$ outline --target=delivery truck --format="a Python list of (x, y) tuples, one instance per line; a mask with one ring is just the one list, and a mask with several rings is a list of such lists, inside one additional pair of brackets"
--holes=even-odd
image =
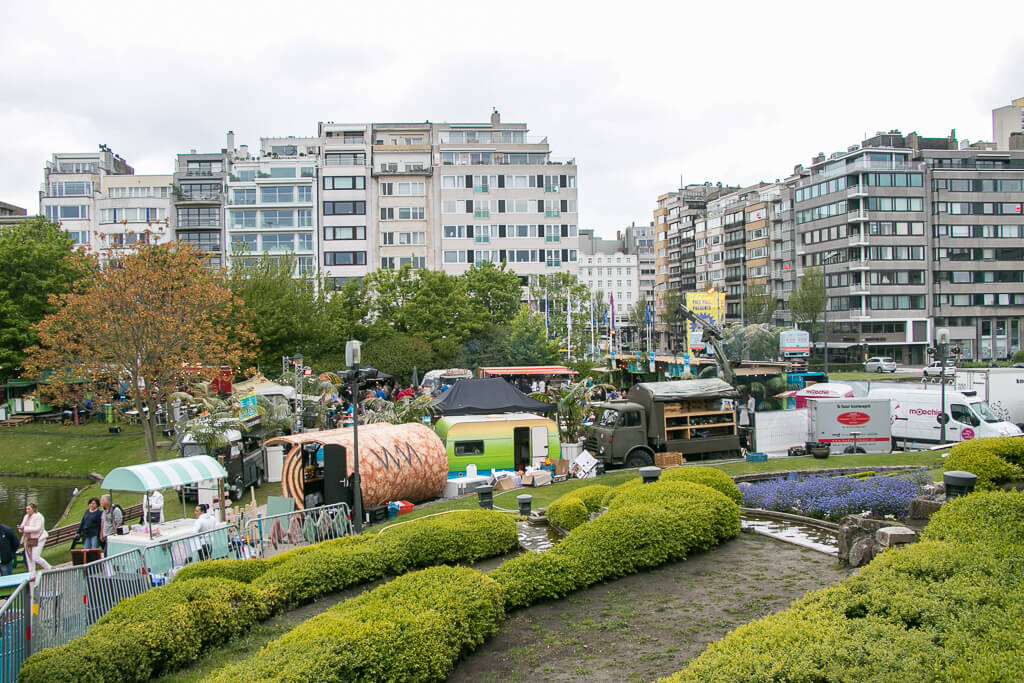
[(1002, 421), (1013, 423), (1024, 430), (1024, 369), (1016, 368), (991, 368), (965, 369), (957, 368), (954, 387), (959, 392), (974, 391), (979, 399), (985, 401), (992, 413)]
[(827, 443), (831, 453), (890, 453), (892, 443), (892, 419), (891, 400), (887, 398), (819, 398), (807, 400), (808, 426), (808, 442)]
[(640, 383), (630, 389), (625, 399), (604, 402), (595, 405), (596, 416), (593, 425), (588, 428), (584, 443), (584, 448), (607, 466), (639, 467), (654, 464), (654, 454), (660, 452), (680, 452), (688, 459), (712, 459), (741, 457), (741, 448), (732, 401), (739, 397), (735, 389), (723, 380), (716, 378), (683, 381)]
[(979, 438), (999, 436), (1018, 436), (1023, 433), (1016, 425), (1002, 420), (992, 412), (987, 403), (973, 391), (962, 392), (946, 389), (943, 403), (941, 387), (925, 385), (920, 388), (907, 389), (897, 388), (873, 388), (869, 393), (869, 398), (891, 398), (893, 417), (892, 435), (894, 442), (901, 441), (924, 443), (942, 443), (942, 424), (945, 420), (945, 442), (956, 442)]

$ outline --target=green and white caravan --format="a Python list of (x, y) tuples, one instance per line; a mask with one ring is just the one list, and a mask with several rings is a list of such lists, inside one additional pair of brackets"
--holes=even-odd
[(530, 465), (539, 465), (545, 458), (560, 459), (560, 444), (557, 426), (553, 420), (527, 413), (508, 413), (510, 414), (448, 416), (441, 418), (434, 426), (434, 430), (444, 443), (449, 463), (448, 478), (455, 478), (466, 473), (467, 465), (476, 465), (478, 475), (488, 475), (494, 470), (518, 470)]

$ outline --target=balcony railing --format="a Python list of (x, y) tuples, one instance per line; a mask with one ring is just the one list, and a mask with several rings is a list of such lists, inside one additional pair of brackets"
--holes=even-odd
[(393, 169), (387, 168), (375, 169), (371, 169), (371, 174), (375, 177), (388, 175), (411, 176), (419, 175), (424, 176), (428, 176), (432, 174), (432, 170), (429, 166), (425, 167), (408, 169)]
[(176, 223), (176, 227), (180, 228), (185, 227), (220, 227), (221, 224), (218, 216), (213, 218), (190, 218), (183, 221), (179, 219)]
[(847, 220), (851, 222), (864, 222), (869, 220), (868, 214), (867, 210), (863, 209), (858, 209), (848, 212), (847, 216)]
[(483, 185), (474, 185), (473, 190), (474, 193), (489, 193), (489, 186)]
[(556, 209), (552, 210), (546, 210), (545, 213), (545, 217), (558, 217), (561, 215), (560, 210)]
[(474, 218), (489, 218), (490, 214), (489, 210), (485, 209), (483, 210), (474, 210)]
[(544, 190), (545, 190), (546, 193), (556, 193), (560, 190), (558, 186), (545, 186)]
[(545, 241), (548, 242), (560, 242), (560, 236), (559, 234), (556, 234), (552, 235), (546, 235), (545, 237)]
[(188, 176), (205, 177), (209, 177), (218, 175), (223, 171), (215, 171), (208, 169), (190, 168), (186, 168), (185, 174)]
[(191, 192), (189, 193), (175, 192), (175, 199), (179, 202), (220, 202), (224, 193), (216, 192)]

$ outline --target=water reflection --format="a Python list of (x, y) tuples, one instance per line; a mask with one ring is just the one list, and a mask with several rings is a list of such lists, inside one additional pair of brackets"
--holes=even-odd
[(741, 518), (741, 526), (744, 530), (748, 530), (833, 555), (838, 554), (838, 537), (834, 532), (817, 527), (796, 522), (772, 519), (754, 514), (742, 513)]
[(541, 525), (532, 525), (527, 522), (523, 521), (518, 523), (518, 539), (521, 545), (527, 550), (535, 552), (544, 552), (550, 549), (563, 538), (561, 535), (547, 524)]
[(13, 528), (19, 524), (24, 514), (25, 505), (29, 502), (36, 502), (46, 521), (47, 528), (52, 528), (57, 522), (71, 497), (73, 489), (86, 487), (89, 482), (76, 480), (33, 477), (0, 477), (0, 522)]

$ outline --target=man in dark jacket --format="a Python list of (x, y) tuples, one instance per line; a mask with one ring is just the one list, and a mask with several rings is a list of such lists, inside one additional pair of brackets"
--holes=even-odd
[(16, 552), (19, 544), (19, 540), (12, 529), (0, 523), (0, 576), (7, 576), (11, 575)]

